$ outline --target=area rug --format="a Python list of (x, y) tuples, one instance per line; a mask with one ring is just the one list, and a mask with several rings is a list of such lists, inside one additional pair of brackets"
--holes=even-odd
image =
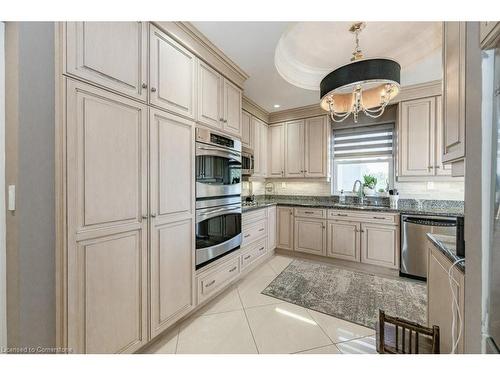
[(296, 259), (261, 292), (263, 294), (371, 328), (375, 328), (380, 308), (388, 314), (426, 325), (427, 290), (425, 283), (397, 278), (388, 278), (341, 268), (327, 263)]

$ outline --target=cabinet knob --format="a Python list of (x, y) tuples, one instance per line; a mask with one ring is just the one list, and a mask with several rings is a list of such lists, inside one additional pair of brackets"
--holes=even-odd
[(222, 118), (219, 119), (220, 122), (224, 122), (224, 119)]
[(142, 88), (145, 89), (149, 86), (145, 83), (142, 83)]
[(147, 215), (143, 215), (142, 218), (142, 219), (146, 219), (149, 217)]
[(157, 89), (155, 87), (151, 87), (151, 92), (156, 92)]
[(151, 217), (154, 218), (156, 217), (156, 214), (151, 214)]

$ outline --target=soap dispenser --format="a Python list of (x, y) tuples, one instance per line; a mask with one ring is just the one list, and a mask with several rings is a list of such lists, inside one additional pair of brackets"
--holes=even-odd
[(345, 204), (345, 196), (343, 188), (340, 193), (339, 201), (341, 204)]

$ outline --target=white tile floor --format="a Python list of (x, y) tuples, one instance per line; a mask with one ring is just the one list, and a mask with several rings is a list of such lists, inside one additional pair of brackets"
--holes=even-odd
[(262, 290), (294, 259), (276, 254), (267, 262), (250, 273), (233, 287), (226, 291), (172, 331), (160, 342), (150, 349), (150, 353), (173, 354), (218, 354), (293, 353), (308, 354), (375, 353), (375, 345), (374, 330), (260, 294)]

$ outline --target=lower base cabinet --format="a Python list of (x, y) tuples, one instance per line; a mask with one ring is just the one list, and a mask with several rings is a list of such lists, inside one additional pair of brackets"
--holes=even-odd
[(361, 223), (361, 262), (374, 265), (397, 269), (399, 268), (399, 253), (398, 249), (399, 239), (399, 227), (395, 226), (387, 225)]
[(295, 218), (294, 237), (294, 250), (318, 255), (326, 255), (326, 241), (327, 237), (326, 228), (326, 220), (303, 218)]
[(294, 212), (292, 207), (277, 207), (277, 247), (281, 249), (289, 250), (293, 250), (294, 244), (294, 219), (293, 212)]
[(267, 230), (268, 236), (268, 249), (273, 251), (276, 247), (277, 243), (277, 207), (275, 206), (271, 206), (267, 208), (268, 222), (268, 232)]
[(327, 256), (346, 260), (360, 262), (360, 239), (358, 233), (360, 230), (360, 224), (355, 222), (329, 221), (328, 224), (328, 236)]

